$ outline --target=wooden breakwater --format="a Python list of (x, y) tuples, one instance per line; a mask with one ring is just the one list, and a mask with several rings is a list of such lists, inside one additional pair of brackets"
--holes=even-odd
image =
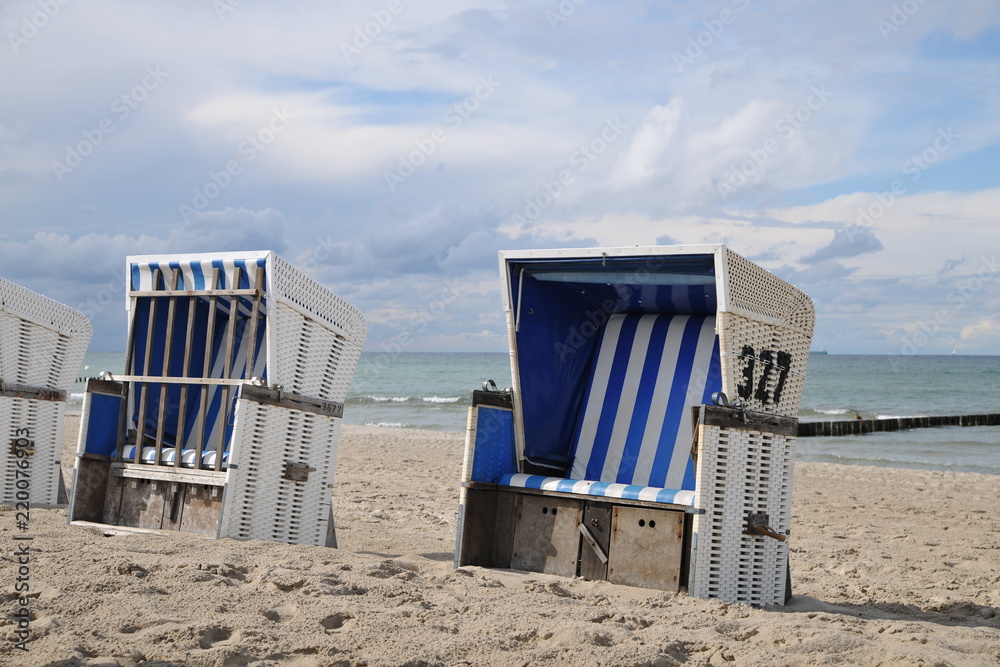
[(834, 421), (800, 422), (798, 426), (798, 437), (818, 436), (837, 436), (894, 431), (944, 426), (993, 426), (1000, 425), (1000, 413), (972, 415), (907, 417), (878, 419), (861, 419)]

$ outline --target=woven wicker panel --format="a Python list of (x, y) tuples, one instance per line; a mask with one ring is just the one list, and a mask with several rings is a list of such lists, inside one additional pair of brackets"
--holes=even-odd
[(726, 287), (730, 309), (753, 319), (774, 322), (784, 327), (792, 327), (811, 337), (814, 326), (814, 308), (811, 301), (805, 294), (790, 284), (778, 278), (758, 265), (727, 249), (725, 254), (729, 279)]
[(336, 296), (333, 292), (280, 258), (274, 256), (269, 300), (278, 304), (270, 310), (270, 339), (268, 349), (268, 378), (270, 383), (283, 385), (287, 391), (338, 401), (344, 400), (357, 365), (366, 336), (366, 324), (360, 310)]
[(336, 295), (328, 288), (279, 257), (273, 256), (273, 273), (271, 277), (271, 297), (294, 307), (309, 318), (323, 323), (353, 342), (363, 342), (366, 335), (366, 324), (362, 312)]
[(0, 379), (9, 382), (66, 391), (74, 384), (92, 334), (91, 324), (82, 313), (42, 295), (0, 278)]
[[(91, 324), (82, 313), (32, 291), (0, 278), (0, 380), (7, 383), (67, 392), (75, 385), (92, 332)], [(16, 502), (19, 480), (28, 479), (30, 502), (36, 504), (54, 504), (58, 502), (59, 461), (62, 445), (62, 426), (66, 403), (0, 396), (0, 425), (5, 431), (0, 452), (0, 502)], [(18, 435), (26, 436), (31, 442), (27, 470), (19, 468), (9, 443)]]
[(754, 411), (793, 417), (797, 417), (805, 378), (811, 337), (794, 328), (768, 324), (729, 312), (723, 312), (718, 317), (723, 383), (723, 390), (730, 399), (740, 398)]
[[(4, 431), (0, 451), (0, 502), (12, 504), (24, 497), (18, 495), (18, 491), (28, 490), (31, 505), (57, 504), (60, 470), (59, 462), (62, 446), (62, 426), (65, 403), (61, 402), (8, 397), (0, 397), (0, 423)], [(30, 443), (26, 449), (32, 452), (26, 459), (28, 468), (18, 468), (18, 460), (10, 444), (19, 437), (25, 437)], [(28, 488), (24, 490), (26, 480)]]
[(732, 251), (725, 250), (728, 282), (724, 287), (728, 298), (728, 311), (719, 313), (718, 325), (722, 355), (723, 390), (731, 400), (741, 399), (754, 411), (797, 417), (815, 319), (813, 304), (808, 296), (793, 286)]
[(56, 301), (0, 277), (0, 310), (26, 320), (67, 335), (91, 332), (91, 325), (84, 315), (78, 311)]
[[(221, 537), (282, 541), (295, 544), (325, 545), (329, 520), (340, 419), (241, 399), (238, 403), (233, 445), (233, 462), (237, 466), (229, 472)], [(314, 469), (305, 481), (294, 481), (284, 478), (285, 464), (305, 465)]]
[(717, 598), (727, 602), (759, 605), (784, 603), (788, 544), (767, 537), (743, 535), (747, 513), (767, 512), (770, 527), (777, 533), (787, 534), (790, 522), (794, 438), (769, 433), (701, 425), (699, 429), (698, 486), (697, 506), (706, 509), (705, 513), (694, 516), (695, 547), (692, 557), (690, 592), (697, 597)]
[(360, 356), (363, 342), (345, 338), (317, 321), (308, 318), (283, 303), (271, 308), (270, 325), (271, 343), (268, 347), (268, 379), (271, 384), (280, 384), (288, 391), (305, 395), (337, 401), (345, 400)]

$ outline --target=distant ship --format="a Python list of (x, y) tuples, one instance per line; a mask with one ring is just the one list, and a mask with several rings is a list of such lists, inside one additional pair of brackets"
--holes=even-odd
[(824, 348), (825, 349), (817, 350), (810, 350), (810, 354), (817, 355), (824, 355), (828, 354), (828, 351)]

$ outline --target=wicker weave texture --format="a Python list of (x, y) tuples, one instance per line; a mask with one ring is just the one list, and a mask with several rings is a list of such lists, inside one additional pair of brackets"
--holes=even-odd
[[(67, 392), (74, 386), (92, 333), (91, 324), (83, 314), (38, 293), (0, 278), (0, 381), (10, 384)], [(54, 504), (58, 502), (59, 458), (62, 447), (62, 430), (65, 402), (0, 396), (0, 424), (5, 431), (0, 454), (0, 502), (15, 502), (27, 479), (31, 504)], [(27, 469), (20, 468), (10, 443), (20, 436), (30, 441)]]
[[(28, 501), (33, 505), (57, 504), (60, 474), (59, 456), (62, 448), (62, 432), (65, 403), (13, 397), (0, 397), (0, 424), (4, 430), (0, 458), (0, 503), (24, 502), (23, 490), (28, 492)], [(25, 438), (19, 441), (27, 446), (21, 448), (32, 453), (24, 459), (18, 459), (11, 445), (20, 438)], [(26, 467), (20, 467), (19, 461), (27, 461)]]
[(763, 268), (730, 250), (725, 249), (725, 258), (728, 276), (727, 293), (730, 310), (741, 313), (750, 318), (760, 321), (772, 321), (783, 326), (797, 329), (808, 336), (812, 335), (815, 319), (813, 303), (801, 290), (778, 278)]
[(769, 527), (779, 534), (787, 534), (790, 522), (794, 438), (763, 432), (701, 425), (699, 429), (698, 488), (697, 506), (705, 509), (705, 514), (695, 515), (693, 528), (697, 537), (692, 562), (690, 592), (694, 596), (720, 599), (727, 602), (760, 605), (784, 603), (788, 544), (768, 537), (743, 535), (749, 513), (766, 513), (769, 519)]
[(730, 399), (740, 399), (753, 411), (797, 418), (815, 320), (814, 307), (808, 296), (793, 286), (739, 255), (727, 249), (725, 255), (727, 282), (721, 286), (727, 297), (728, 309), (718, 314), (718, 328), (722, 353), (723, 390)]
[(805, 378), (811, 338), (797, 329), (764, 323), (730, 312), (719, 313), (718, 323), (721, 353), (721, 365), (723, 380), (723, 391), (731, 399), (740, 398), (753, 411), (797, 418)]
[[(331, 508), (333, 481), (340, 419), (241, 399), (238, 403), (231, 461), (236, 465), (229, 471), (221, 537), (279, 541), (295, 544), (325, 545)], [(306, 481), (294, 481), (285, 478), (286, 464), (316, 469), (309, 472)]]
[(268, 370), (270, 383), (282, 385), (287, 391), (338, 401), (344, 401), (366, 338), (366, 324), (361, 311), (337, 296), (332, 291), (279, 257), (273, 256), (270, 301), (277, 304), (270, 312), (271, 339), (268, 348)]
[(345, 399), (361, 354), (364, 339), (348, 339), (318, 321), (307, 318), (298, 311), (280, 303), (271, 309), (270, 322), (271, 343), (268, 347), (268, 377), (270, 384), (283, 386), (285, 390), (300, 394), (341, 402)]
[(82, 313), (42, 295), (0, 278), (0, 381), (66, 391), (74, 385), (92, 334), (91, 324)]

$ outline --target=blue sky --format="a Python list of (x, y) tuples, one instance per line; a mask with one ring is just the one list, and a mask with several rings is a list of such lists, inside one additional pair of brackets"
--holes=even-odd
[(309, 272), (366, 313), (370, 349), (505, 351), (496, 251), (538, 247), (722, 242), (804, 289), (817, 303), (816, 347), (844, 353), (925, 354), (1000, 354), (1000, 6), (992, 0), (619, 2), (574, 0), (532, 2), (380, 0), (339, 5), (306, 1), (287, 5), (259, 0), (185, 0), (169, 3), (51, 0), (11, 1), (0, 10), (0, 275), (85, 311), (96, 325), (92, 350), (123, 350), (125, 331), (122, 271), (126, 254), (272, 249)]

